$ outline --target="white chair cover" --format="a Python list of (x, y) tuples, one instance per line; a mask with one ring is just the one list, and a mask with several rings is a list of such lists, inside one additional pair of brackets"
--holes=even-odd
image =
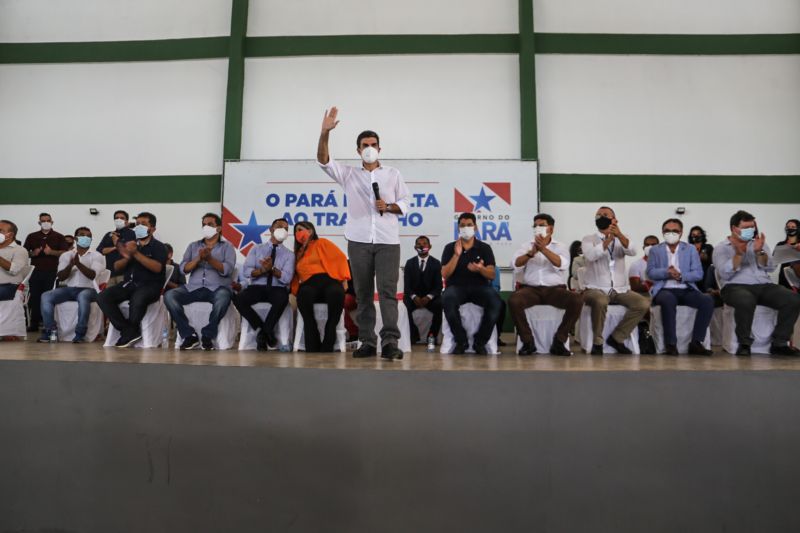
[[(293, 323), (293, 311), (290, 305), (287, 305), (279, 319), (277, 326), (277, 337), (279, 348), (283, 351), (287, 351), (291, 350)], [(241, 332), (238, 350), (254, 350), (258, 347), (256, 339), (258, 330), (254, 330), (247, 320), (241, 319)], [(263, 321), (271, 308), (271, 304), (267, 302), (260, 302), (252, 306), (254, 310)]]
[[(459, 308), (462, 324), (467, 334), (469, 346), (466, 353), (475, 353), (472, 345), (474, 336), (478, 329), (483, 315), (483, 308), (473, 303), (461, 304)], [(445, 316), (442, 323), (442, 340), (440, 348), (440, 353), (445, 354), (451, 353), (455, 344), (455, 340), (449, 324)], [(497, 328), (493, 326), (491, 335), (487, 345), (487, 351), (492, 354), (498, 354), (497, 339)]]
[[(219, 324), (217, 337), (212, 342), (215, 348), (219, 350), (227, 350), (234, 346), (239, 329), (240, 316), (231, 301), (231, 303)], [(196, 334), (200, 337), (202, 328), (208, 324), (210, 315), (212, 308), (212, 304), (208, 302), (195, 302), (184, 306), (184, 311), (191, 327), (195, 330)], [(176, 336), (175, 347), (179, 347), (182, 343), (183, 339), (178, 331)]]
[[(751, 331), (754, 340), (751, 346), (751, 353), (768, 354), (771, 344), (771, 338), (774, 328), (777, 323), (777, 310), (757, 304), (754, 316)], [(722, 346), (725, 351), (734, 354), (738, 348), (738, 341), (735, 334), (735, 327), (734, 308), (725, 304), (723, 307), (723, 337)]]
[[(552, 341), (566, 311), (549, 305), (536, 305), (525, 309), (525, 314), (528, 322), (532, 329), (537, 353), (544, 354), (548, 353)], [(518, 335), (516, 346), (518, 352), (522, 346), (522, 342)], [(564, 346), (569, 350), (569, 338)]]
[[(59, 341), (71, 341), (74, 337), (78, 319), (78, 310), (79, 306), (77, 301), (68, 301), (56, 305), (54, 309), (54, 316), (57, 327)], [(85, 339), (90, 342), (94, 341), (103, 329), (103, 314), (96, 302), (92, 302), (90, 306), (90, 312)]]
[(9, 300), (0, 301), (0, 336), (13, 336), (27, 338), (25, 315), (25, 290), (35, 267), (28, 265), (25, 269), (28, 269), (13, 298)]
[[(591, 310), (588, 306), (584, 306), (581, 313), (578, 326), (580, 345), (587, 354), (591, 351), (593, 340), (593, 334), (591, 320)], [(617, 326), (624, 316), (628, 308), (621, 305), (613, 304), (608, 307), (602, 335), (605, 340)], [(629, 337), (624, 343), (635, 355), (640, 353), (639, 346), (638, 329), (634, 328)], [(604, 353), (616, 353), (616, 350), (604, 343)]]
[[(166, 307), (163, 302), (163, 295), (159, 300), (149, 305), (141, 323), (142, 339), (137, 342), (133, 347), (140, 348), (152, 348), (159, 347), (162, 341), (162, 333), (164, 328), (168, 326), (169, 317)], [(113, 347), (120, 336), (120, 332), (110, 323), (104, 347)], [(129, 315), (129, 302), (126, 300), (119, 305), (122, 314), (127, 318)]]
[[(696, 309), (688, 306), (678, 305), (676, 311), (676, 325), (677, 347), (680, 353), (688, 353), (688, 346), (692, 339)], [(650, 315), (650, 330), (653, 337), (657, 353), (661, 353), (665, 352), (664, 332), (660, 305), (655, 306), (651, 306)], [(711, 345), (711, 335), (708, 328), (703, 343), (705, 348), (710, 349)]]
[[(398, 340), (398, 348), (405, 353), (411, 352), (410, 333), (410, 329), (408, 319), (407, 309), (401, 301), (398, 301), (398, 326), (400, 333), (400, 337)], [(380, 314), (379, 302), (374, 302), (376, 313), (375, 332), (378, 337), (383, 324), (381, 313)], [(378, 353), (381, 353), (381, 346), (377, 346)]]
[[(346, 337), (347, 333), (344, 324), (344, 316), (343, 312), (338, 323), (336, 330), (336, 338), (334, 350), (342, 352), (346, 351)], [(314, 304), (314, 314), (321, 337), (324, 333), (324, 329), (327, 319), (327, 312), (328, 308), (327, 304), (322, 303)], [(298, 311), (294, 343), (294, 351), (305, 350), (305, 347), (302, 315)]]
[[(417, 308), (412, 313), (412, 319), (417, 327), (421, 340), (425, 341), (426, 340), (432, 324), (433, 313), (427, 309), (423, 308)], [(407, 315), (407, 308), (406, 313)]]
[(710, 325), (711, 346), (721, 346), (723, 342), (723, 307), (715, 307)]

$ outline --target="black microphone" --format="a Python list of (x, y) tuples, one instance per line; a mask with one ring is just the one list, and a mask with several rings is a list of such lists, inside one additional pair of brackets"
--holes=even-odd
[[(379, 186), (377, 182), (372, 182), (372, 187), (376, 201), (381, 199), (380, 196), (379, 190)], [(383, 216), (383, 211), (380, 211), (380, 215)]]

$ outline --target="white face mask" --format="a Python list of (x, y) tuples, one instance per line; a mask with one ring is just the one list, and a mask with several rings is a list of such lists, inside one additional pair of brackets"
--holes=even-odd
[(217, 228), (212, 226), (206, 225), (205, 224), (202, 228), (202, 234), (204, 238), (205, 239), (209, 239), (214, 237), (217, 233)]
[(284, 228), (276, 228), (272, 233), (272, 237), (278, 242), (282, 242), (286, 239), (288, 235), (288, 231)]
[(468, 226), (459, 228), (459, 237), (463, 240), (469, 240), (473, 238), (475, 234), (475, 230), (474, 226)]
[(649, 252), (652, 248), (652, 245), (648, 245), (643, 248), (643, 253), (645, 257), (647, 257), (649, 256)]
[(119, 230), (123, 228), (127, 225), (125, 220), (117, 218), (118, 219), (114, 219), (114, 225), (117, 230)]
[(52, 223), (50, 222), (41, 222), (40, 225), (42, 230), (45, 231), (50, 231), (52, 228)]
[(363, 149), (362, 148), (361, 157), (364, 163), (370, 164), (375, 163), (378, 159), (378, 155), (379, 153), (377, 149), (373, 147), (368, 147)]
[(665, 242), (670, 245), (678, 243), (680, 239), (680, 234), (675, 232), (667, 232), (663, 234)]
[(4, 233), (0, 233), (0, 244), (3, 244), (5, 242), (6, 238), (6, 237)]
[(548, 233), (548, 229), (547, 226), (536, 226), (533, 228), (534, 232), (534, 236), (543, 237), (547, 237)]

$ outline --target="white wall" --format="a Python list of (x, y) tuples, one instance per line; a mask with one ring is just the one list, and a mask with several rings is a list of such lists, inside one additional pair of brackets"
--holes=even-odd
[(135, 0), (17, 0), (0, 0), (0, 42), (52, 42), (140, 40), (219, 36), (228, 36), (230, 31), (231, 0)]
[(327, 0), (288, 1), (284, 0), (251, 0), (248, 15), (248, 36), (294, 35), (408, 34), (516, 33), (518, 29), (518, 0), (406, 0), (400, 2), (393, 0), (338, 0), (334, 2)]
[(74, 64), (0, 65), (0, 177), (18, 177), (201, 174), (221, 173), (227, 74), (227, 60), (203, 60), (196, 61)]

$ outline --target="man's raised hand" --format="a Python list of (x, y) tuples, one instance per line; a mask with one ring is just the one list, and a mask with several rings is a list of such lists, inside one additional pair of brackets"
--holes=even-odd
[(337, 126), (339, 122), (337, 119), (338, 111), (337, 107), (333, 106), (330, 110), (325, 110), (324, 117), (322, 123), (322, 132), (325, 133), (329, 132)]

